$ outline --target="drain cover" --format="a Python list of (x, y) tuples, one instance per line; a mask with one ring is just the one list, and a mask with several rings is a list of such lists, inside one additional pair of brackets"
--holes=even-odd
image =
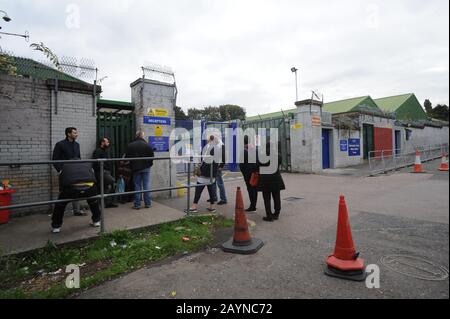
[(432, 263), (432, 262), (419, 257), (404, 255), (391, 255), (387, 256), (383, 256), (379, 262), (391, 270), (401, 274), (423, 280), (432, 281), (442, 281), (448, 278), (449, 272), (445, 267)]
[(286, 201), (298, 201), (303, 199), (304, 198), (296, 197), (290, 197), (283, 199)]

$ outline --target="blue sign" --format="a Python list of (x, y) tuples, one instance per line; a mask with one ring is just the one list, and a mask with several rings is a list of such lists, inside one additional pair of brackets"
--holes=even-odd
[(160, 117), (148, 116), (144, 116), (144, 120), (143, 118), (144, 124), (159, 125), (171, 125), (171, 118), (167, 117)]
[(156, 151), (154, 152), (168, 152), (169, 150), (169, 137), (160, 137), (150, 136), (149, 139), (149, 143), (151, 147)]
[(348, 155), (351, 156), (360, 156), (361, 154), (360, 143), (360, 139), (348, 139)]
[(348, 150), (348, 145), (347, 140), (340, 140), (340, 151), (343, 152), (347, 152)]

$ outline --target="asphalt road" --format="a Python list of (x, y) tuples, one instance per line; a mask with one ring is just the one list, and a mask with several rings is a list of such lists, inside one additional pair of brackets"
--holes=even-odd
[[(258, 212), (246, 216), (257, 225), (250, 229), (252, 236), (263, 240), (265, 244), (260, 251), (253, 255), (237, 255), (223, 252), (215, 247), (195, 254), (142, 269), (84, 292), (79, 298), (253, 298), (262, 299), (285, 298), (449, 298), (449, 172), (438, 172), (439, 160), (424, 164), (428, 174), (411, 174), (409, 169), (375, 177), (339, 176), (288, 174), (283, 175), (287, 188), (282, 194), (282, 214), (280, 220), (272, 223), (261, 221), (264, 215), (261, 195), (259, 199)], [(364, 282), (354, 282), (328, 277), (323, 274), (325, 257), (332, 253), (335, 241), (339, 194), (345, 195), (349, 212), (355, 246), (368, 265), (376, 265), (380, 271), (380, 288), (369, 289)], [(244, 186), (243, 180), (234, 180), (227, 183), (229, 205), (220, 208), (220, 213), (232, 217), (234, 213), (234, 203), (236, 186)], [(163, 203), (172, 207), (185, 208), (186, 199), (181, 198)], [(244, 190), (245, 201), (248, 196)]]

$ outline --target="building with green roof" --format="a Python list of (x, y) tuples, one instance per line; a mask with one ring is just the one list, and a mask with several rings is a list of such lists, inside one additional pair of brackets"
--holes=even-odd
[(400, 120), (427, 120), (428, 117), (414, 93), (409, 93), (411, 94), (407, 94), (376, 99), (375, 100), (376, 104), (385, 112), (394, 113), (396, 114), (396, 118)]
[(371, 111), (377, 113), (381, 111), (377, 105), (374, 101), (370, 96), (364, 96), (362, 97), (352, 98), (333, 102), (325, 103), (323, 107), (323, 111), (328, 112), (333, 114), (342, 113), (354, 112), (363, 111)]

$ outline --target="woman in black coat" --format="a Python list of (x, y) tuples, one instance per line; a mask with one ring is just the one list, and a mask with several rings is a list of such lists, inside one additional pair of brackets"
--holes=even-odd
[[(264, 205), (265, 205), (266, 217), (263, 218), (264, 221), (272, 222), (274, 220), (278, 220), (280, 214), (281, 208), (281, 203), (280, 192), (285, 189), (285, 185), (279, 169), (282, 160), (279, 152), (278, 155), (278, 164), (276, 168), (276, 172), (269, 174), (262, 174), (260, 169), (259, 180), (257, 190), (263, 193)], [(272, 154), (272, 152), (275, 152), (274, 148), (271, 148), (270, 143), (267, 143), (266, 148), (266, 154)], [(266, 167), (270, 166), (270, 161), (264, 164), (260, 163), (259, 164), (260, 167)], [(274, 213), (272, 213), (271, 204), (271, 196), (274, 201)]]

